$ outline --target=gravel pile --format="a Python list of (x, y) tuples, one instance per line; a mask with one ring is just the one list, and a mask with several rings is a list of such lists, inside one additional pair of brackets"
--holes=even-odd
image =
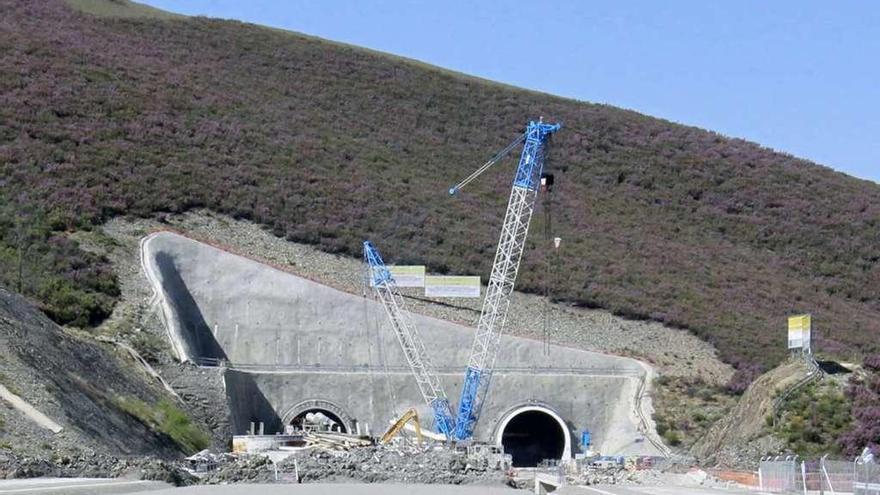
[(348, 482), (381, 483), (386, 482), (436, 484), (503, 484), (508, 479), (503, 471), (488, 468), (485, 463), (469, 462), (466, 454), (442, 449), (405, 449), (379, 445), (354, 449), (346, 452), (336, 452), (314, 449), (300, 452), (274, 465), (266, 456), (242, 456), (225, 463), (202, 480), (206, 484), (273, 482), (277, 476), (279, 481), (296, 482), (297, 472), (301, 483), (326, 482)]
[[(733, 370), (718, 359), (712, 346), (685, 331), (669, 328), (654, 322), (632, 321), (617, 317), (605, 311), (577, 308), (561, 304), (550, 304), (546, 298), (515, 292), (506, 328), (510, 334), (539, 340), (546, 338), (550, 343), (588, 350), (634, 357), (651, 363), (665, 376), (700, 377), (709, 383), (726, 384)], [(104, 226), (104, 232), (118, 242), (130, 246), (145, 234), (158, 229), (176, 230), (198, 240), (209, 242), (232, 252), (270, 263), (292, 273), (351, 293), (360, 294), (364, 291), (361, 262), (357, 259), (326, 253), (308, 245), (292, 243), (276, 237), (256, 224), (232, 219), (205, 211), (165, 217), (164, 221), (114, 219)], [(448, 299), (433, 301), (425, 298), (415, 289), (408, 289), (408, 308), (414, 312), (472, 326), (479, 317), (481, 299)], [(123, 294), (132, 288), (144, 295), (143, 282), (122, 276)], [(123, 270), (139, 273), (140, 267), (129, 264)]]
[(728, 488), (728, 482), (720, 480), (702, 470), (689, 468), (682, 470), (667, 470), (655, 469), (637, 470), (630, 467), (617, 466), (609, 467), (594, 467), (590, 466), (575, 475), (566, 475), (567, 484), (584, 486), (597, 485), (635, 485), (658, 486), (693, 487), (722, 488)]
[(131, 458), (119, 458), (90, 451), (64, 455), (54, 455), (50, 457), (20, 455), (10, 452), (0, 453), (0, 479), (47, 477), (128, 478), (133, 479), (163, 481), (176, 486), (185, 486), (194, 484), (199, 480), (187, 472), (177, 463), (147, 457)]

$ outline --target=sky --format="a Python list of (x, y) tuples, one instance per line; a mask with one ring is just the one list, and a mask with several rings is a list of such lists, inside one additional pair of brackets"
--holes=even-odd
[(474, 1), (240, 0), (139, 0), (156, 7), (180, 13), (232, 19), (272, 26), (408, 57), (453, 70), (522, 87), (591, 102), (608, 104), (742, 138), (819, 163), (855, 176), (880, 182), (880, 1), (755, 0), (717, 1), (596, 1), (556, 0), (536, 2), (489, 0)]

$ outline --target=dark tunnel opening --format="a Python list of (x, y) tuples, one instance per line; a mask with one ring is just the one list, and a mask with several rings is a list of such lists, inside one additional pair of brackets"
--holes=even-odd
[(314, 408), (302, 412), (292, 419), (290, 423), (295, 430), (310, 431), (331, 431), (335, 432), (348, 433), (347, 428), (341, 418), (335, 414), (324, 409)]
[(519, 413), (508, 422), (502, 433), (502, 444), (506, 453), (512, 456), (513, 467), (536, 467), (543, 459), (561, 459), (565, 445), (565, 434), (559, 422), (552, 416), (546, 412), (533, 410)]

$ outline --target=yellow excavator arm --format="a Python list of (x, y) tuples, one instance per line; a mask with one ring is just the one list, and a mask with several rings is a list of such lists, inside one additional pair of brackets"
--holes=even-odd
[(401, 415), (389, 428), (380, 439), (380, 443), (385, 444), (389, 443), (404, 427), (407, 422), (413, 421), (418, 442), (422, 444), (422, 437), (418, 414), (414, 408), (410, 408)]

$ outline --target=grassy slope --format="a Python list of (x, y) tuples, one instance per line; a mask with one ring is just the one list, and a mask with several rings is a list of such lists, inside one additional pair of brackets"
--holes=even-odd
[[(456, 200), (448, 199), (445, 189), (515, 137), (524, 122), (538, 115), (564, 122), (549, 159), (558, 181), (554, 201), (554, 234), (563, 237), (559, 298), (686, 327), (718, 346), (727, 361), (774, 363), (783, 357), (785, 314), (809, 310), (820, 328), (819, 346), (838, 353), (878, 350), (880, 326), (879, 186), (756, 145), (603, 105), (593, 105), (494, 84), (359, 49), (235, 22), (195, 18), (183, 20), (111, 19), (73, 13), (61, 2), (2, 1), (0, 24), (0, 207), (3, 240), (0, 265), (7, 274), (15, 267), (15, 216), (25, 210), (53, 229), (83, 228), (117, 214), (149, 215), (201, 206), (255, 220), (282, 236), (357, 256), (362, 238), (374, 238), (387, 258), (399, 262), (424, 262), (438, 272), (488, 273), (514, 164), (497, 167)], [(67, 247), (59, 254), (51, 233), (41, 236), (30, 291), (52, 309), (53, 290), (40, 290), (42, 279), (56, 279), (79, 299), (112, 297), (99, 261), (65, 262), (77, 252)], [(541, 213), (537, 214), (518, 287), (541, 292), (547, 259)], [(107, 305), (103, 303), (79, 318), (100, 317)]]

